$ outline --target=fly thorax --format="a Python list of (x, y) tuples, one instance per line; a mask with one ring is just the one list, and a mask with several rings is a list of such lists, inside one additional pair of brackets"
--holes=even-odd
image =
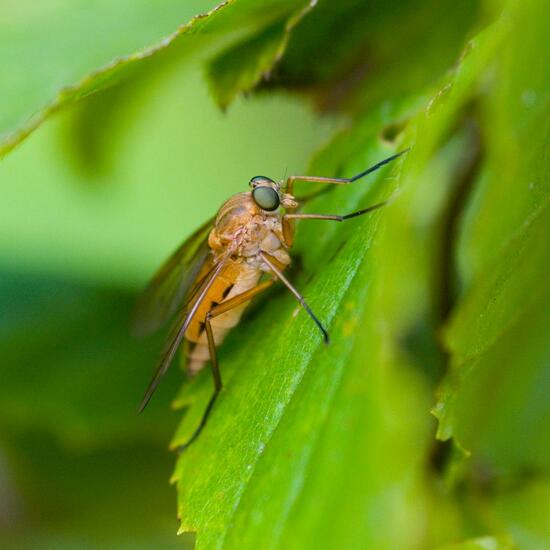
[[(281, 246), (274, 251), (268, 252), (272, 257), (276, 259), (279, 264), (284, 268), (285, 268), (291, 263), (291, 259), (286, 249)], [(263, 271), (267, 273), (271, 273), (271, 269), (265, 262), (259, 254), (258, 255), (247, 258), (247, 263), (256, 269)]]
[(258, 254), (262, 242), (269, 231), (265, 225), (265, 220), (260, 216), (254, 215), (248, 222), (240, 234), (238, 245), (238, 253), (240, 256), (249, 257)]
[(274, 232), (270, 231), (263, 239), (260, 244), (260, 248), (261, 250), (271, 254), (278, 250), (281, 246), (281, 242)]
[(219, 235), (223, 238), (230, 239), (235, 237), (237, 233), (242, 232), (243, 227), (245, 227), (250, 217), (246, 208), (241, 206), (241, 207), (234, 208), (219, 218), (219, 219), (216, 223), (216, 228)]
[(260, 248), (260, 243), (256, 241), (252, 241), (248, 239), (244, 239), (240, 245), (238, 251), (238, 255), (245, 257), (257, 256)]
[(257, 208), (250, 196), (250, 193), (240, 193), (233, 196), (223, 204), (218, 213), (215, 223), (215, 234), (212, 238), (214, 244), (219, 243), (226, 246), (231, 242), (234, 246), (236, 241), (242, 241), (246, 236), (248, 226), (256, 214)]

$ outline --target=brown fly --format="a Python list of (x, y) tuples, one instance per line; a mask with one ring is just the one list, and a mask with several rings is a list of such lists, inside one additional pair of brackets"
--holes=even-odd
[(190, 374), (196, 374), (209, 360), (213, 376), (214, 390), (197, 428), (182, 449), (190, 445), (202, 431), (222, 386), (222, 381), (216, 351), (230, 329), (237, 325), (249, 301), (277, 281), (282, 282), (294, 296), (320, 330), (324, 340), (328, 344), (328, 333), (300, 293), (285, 276), (284, 271), (291, 261), (288, 250), (292, 247), (294, 229), (292, 221), (299, 219), (343, 221), (371, 212), (385, 203), (379, 203), (346, 215), (298, 213), (300, 203), (293, 194), (295, 181), (347, 185), (373, 172), (406, 152), (404, 151), (389, 157), (351, 178), (338, 178), (303, 176), (289, 176), (280, 184), (264, 176), (253, 177), (250, 181), (251, 190), (234, 195), (222, 205), (215, 218), (210, 219), (184, 242), (157, 272), (138, 301), (133, 327), (135, 334), (142, 335), (152, 333), (174, 316), (174, 321), (156, 371), (146, 391), (139, 410), (144, 409), (170, 365), (181, 344), (186, 340), (187, 368)]

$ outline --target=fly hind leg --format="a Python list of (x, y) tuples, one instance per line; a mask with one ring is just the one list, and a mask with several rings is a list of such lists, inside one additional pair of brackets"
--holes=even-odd
[(214, 389), (198, 426), (195, 431), (187, 442), (178, 448), (181, 452), (188, 448), (198, 437), (206, 424), (218, 396), (223, 386), (222, 380), (217, 357), (215, 341), (211, 321), (212, 319), (237, 307), (248, 301), (252, 298), (272, 285), (274, 281), (272, 278), (261, 283), (249, 290), (215, 306), (208, 312), (205, 318), (205, 327), (207, 338), (210, 357), (210, 362), (214, 385)]

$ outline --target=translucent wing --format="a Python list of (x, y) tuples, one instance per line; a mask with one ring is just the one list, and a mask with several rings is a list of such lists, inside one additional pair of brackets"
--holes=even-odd
[(156, 273), (147, 286), (138, 300), (132, 321), (132, 333), (137, 336), (143, 336), (156, 331), (176, 313), (193, 287), (198, 275), (209, 256), (209, 249), (207, 241), (209, 233), (213, 225), (214, 218), (211, 218), (191, 235), (167, 260)]
[(161, 379), (168, 370), (176, 352), (183, 340), (186, 331), (201, 304), (207, 295), (208, 291), (216, 278), (224, 267), (225, 259), (220, 262), (212, 266), (192, 296), (189, 308), (181, 311), (171, 329), (156, 370), (147, 388), (144, 396), (139, 408), (140, 413), (147, 405), (158, 385)]

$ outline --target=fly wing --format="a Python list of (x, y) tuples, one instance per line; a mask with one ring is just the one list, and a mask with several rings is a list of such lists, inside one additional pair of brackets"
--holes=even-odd
[(173, 324), (166, 343), (161, 355), (157, 368), (147, 388), (139, 408), (140, 413), (147, 405), (158, 385), (161, 379), (167, 371), (184, 337), (186, 331), (214, 281), (224, 267), (225, 259), (220, 262), (212, 266), (200, 284), (198, 289), (192, 294), (190, 306), (182, 310)]
[(138, 300), (132, 321), (132, 333), (137, 336), (143, 336), (154, 332), (167, 322), (182, 305), (192, 289), (196, 287), (195, 282), (204, 265), (209, 258), (208, 236), (215, 218), (211, 218), (191, 235), (164, 263), (153, 277)]

